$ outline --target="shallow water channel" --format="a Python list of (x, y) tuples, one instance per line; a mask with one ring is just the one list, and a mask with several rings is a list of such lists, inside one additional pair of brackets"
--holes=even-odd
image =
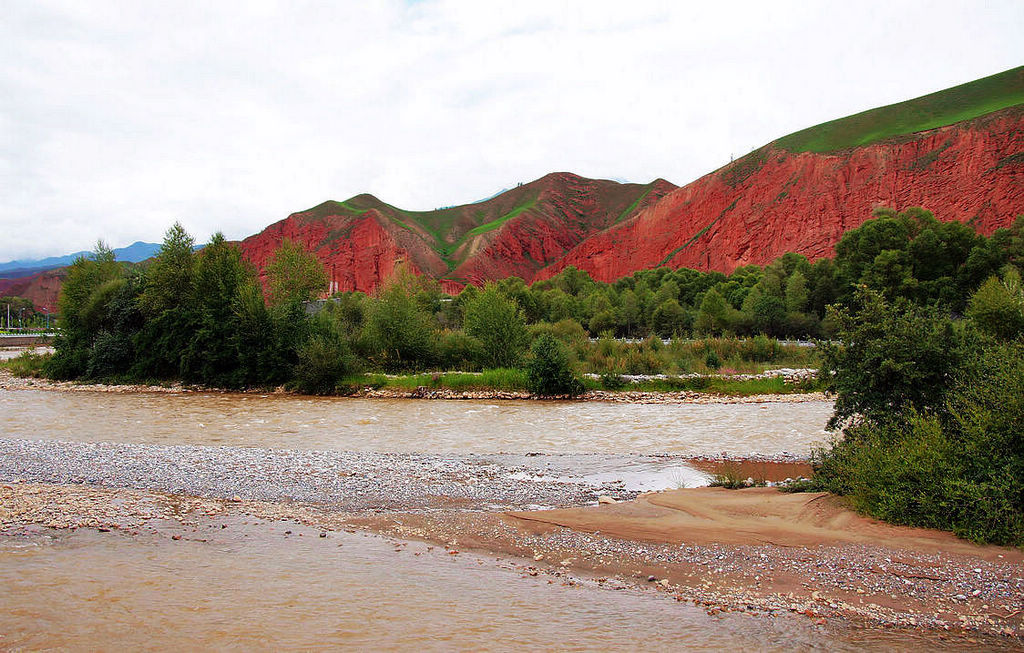
[(418, 542), (400, 546), (380, 537), (340, 532), (325, 538), (295, 525), (234, 523), (225, 530), (217, 528), (172, 541), (166, 534), (137, 536), (87, 531), (30, 534), (0, 538), (0, 605), (0, 648), (103, 650), (112, 647), (133, 650), (319, 650), (353, 647), (357, 650), (759, 650), (918, 650), (935, 645), (914, 634), (871, 631), (843, 626), (817, 627), (810, 620), (786, 615), (772, 618), (738, 614), (711, 615), (652, 590), (602, 588), (595, 580), (545, 576), (527, 577), (511, 561), (476, 555), (451, 556)]

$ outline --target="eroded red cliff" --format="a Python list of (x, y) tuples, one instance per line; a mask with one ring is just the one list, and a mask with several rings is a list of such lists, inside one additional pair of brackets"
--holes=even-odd
[(589, 238), (537, 275), (544, 279), (571, 265), (586, 270), (597, 279), (611, 281), (641, 269), (663, 265), (729, 272), (741, 265), (767, 263), (787, 252), (799, 252), (813, 259), (830, 256), (840, 236), (869, 218), (874, 207), (904, 208), (918, 205), (932, 211), (940, 220), (969, 222), (985, 235), (1011, 224), (1017, 215), (1024, 213), (1024, 107), (1014, 107), (971, 121), (835, 153), (794, 153), (770, 146), (674, 191), (632, 219)]

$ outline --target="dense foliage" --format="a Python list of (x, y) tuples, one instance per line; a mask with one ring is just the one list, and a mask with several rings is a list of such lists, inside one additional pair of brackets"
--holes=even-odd
[[(857, 311), (859, 285), (874, 289), (880, 297), (908, 302), (938, 317), (967, 312), (988, 329), (1000, 329), (1018, 301), (1019, 282), (1010, 277), (994, 286), (985, 280), (1024, 252), (1024, 220), (985, 239), (959, 223), (941, 223), (925, 211), (913, 209), (900, 213), (884, 211), (841, 239), (835, 259), (813, 262), (791, 253), (764, 267), (745, 266), (729, 274), (663, 268), (641, 271), (610, 284), (597, 282), (581, 270), (569, 268), (552, 278), (529, 285), (513, 277), (448, 297), (436, 282), (400, 269), (374, 294), (340, 293), (320, 301), (327, 284), (322, 265), (299, 245), (286, 240), (273, 255), (262, 278), (219, 233), (198, 252), (190, 235), (177, 224), (168, 231), (159, 254), (150, 263), (132, 267), (117, 263), (105, 245), (71, 265), (60, 302), (62, 332), (47, 372), (54, 377), (114, 380), (178, 380), (228, 387), (293, 385), (306, 393), (344, 392), (355, 373), (527, 369), (538, 357), (530, 345), (546, 334), (559, 342), (572, 373), (593, 372), (616, 386), (620, 375), (760, 370), (769, 365), (804, 367), (817, 364), (814, 349), (778, 343), (774, 338), (830, 336), (847, 318), (843, 312), (826, 312), (835, 303)], [(919, 391), (923, 378), (912, 380), (908, 391)], [(849, 416), (863, 408), (851, 402)], [(935, 347), (945, 346), (939, 331)]]
[[(1024, 545), (1024, 380), (1024, 302), (1013, 303), (1012, 313), (1003, 294), (991, 301), (1011, 319), (994, 329), (983, 318), (957, 322), (932, 310), (921, 309), (904, 299), (886, 300), (878, 292), (862, 289), (853, 310), (836, 309), (839, 341), (825, 349), (822, 374), (830, 378), (838, 396), (832, 425), (845, 425), (842, 439), (817, 454), (815, 480), (822, 489), (850, 496), (855, 506), (871, 515), (897, 523), (946, 529), (976, 541)], [(987, 282), (969, 299), (974, 317), (991, 315), (979, 306), (991, 300), (993, 283)], [(1020, 272), (1011, 264), (995, 282), (1011, 297)]]

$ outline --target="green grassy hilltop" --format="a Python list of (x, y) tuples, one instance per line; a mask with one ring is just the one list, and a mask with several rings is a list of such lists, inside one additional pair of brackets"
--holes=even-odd
[(888, 138), (935, 128), (974, 118), (1016, 105), (1024, 105), (1024, 65), (1007, 71), (903, 102), (873, 109), (811, 127), (786, 136), (774, 142), (774, 146), (791, 151), (828, 152), (866, 145)]

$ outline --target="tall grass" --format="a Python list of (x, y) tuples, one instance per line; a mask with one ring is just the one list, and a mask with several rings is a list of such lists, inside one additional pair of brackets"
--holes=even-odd
[(486, 370), (480, 373), (453, 372), (413, 374), (409, 375), (391, 376), (380, 374), (371, 374), (345, 377), (340, 385), (352, 389), (359, 387), (368, 387), (406, 391), (412, 391), (422, 387), (433, 389), (446, 389), (454, 391), (488, 390), (511, 391), (525, 391), (527, 386), (526, 370), (498, 368)]
[(758, 373), (769, 369), (783, 367), (818, 367), (819, 359), (815, 348), (781, 343), (774, 339), (762, 336), (746, 339), (720, 337), (695, 340), (672, 340), (668, 345), (656, 338), (649, 338), (641, 342), (624, 342), (607, 338), (592, 342), (576, 343), (573, 347), (581, 372), (600, 374), (673, 374), (730, 372), (739, 373)]
[(17, 357), (4, 361), (0, 361), (0, 368), (4, 368), (11, 372), (14, 376), (20, 377), (41, 378), (44, 376), (44, 367), (46, 363), (52, 356), (50, 353), (42, 354), (35, 353), (31, 351), (26, 351)]

